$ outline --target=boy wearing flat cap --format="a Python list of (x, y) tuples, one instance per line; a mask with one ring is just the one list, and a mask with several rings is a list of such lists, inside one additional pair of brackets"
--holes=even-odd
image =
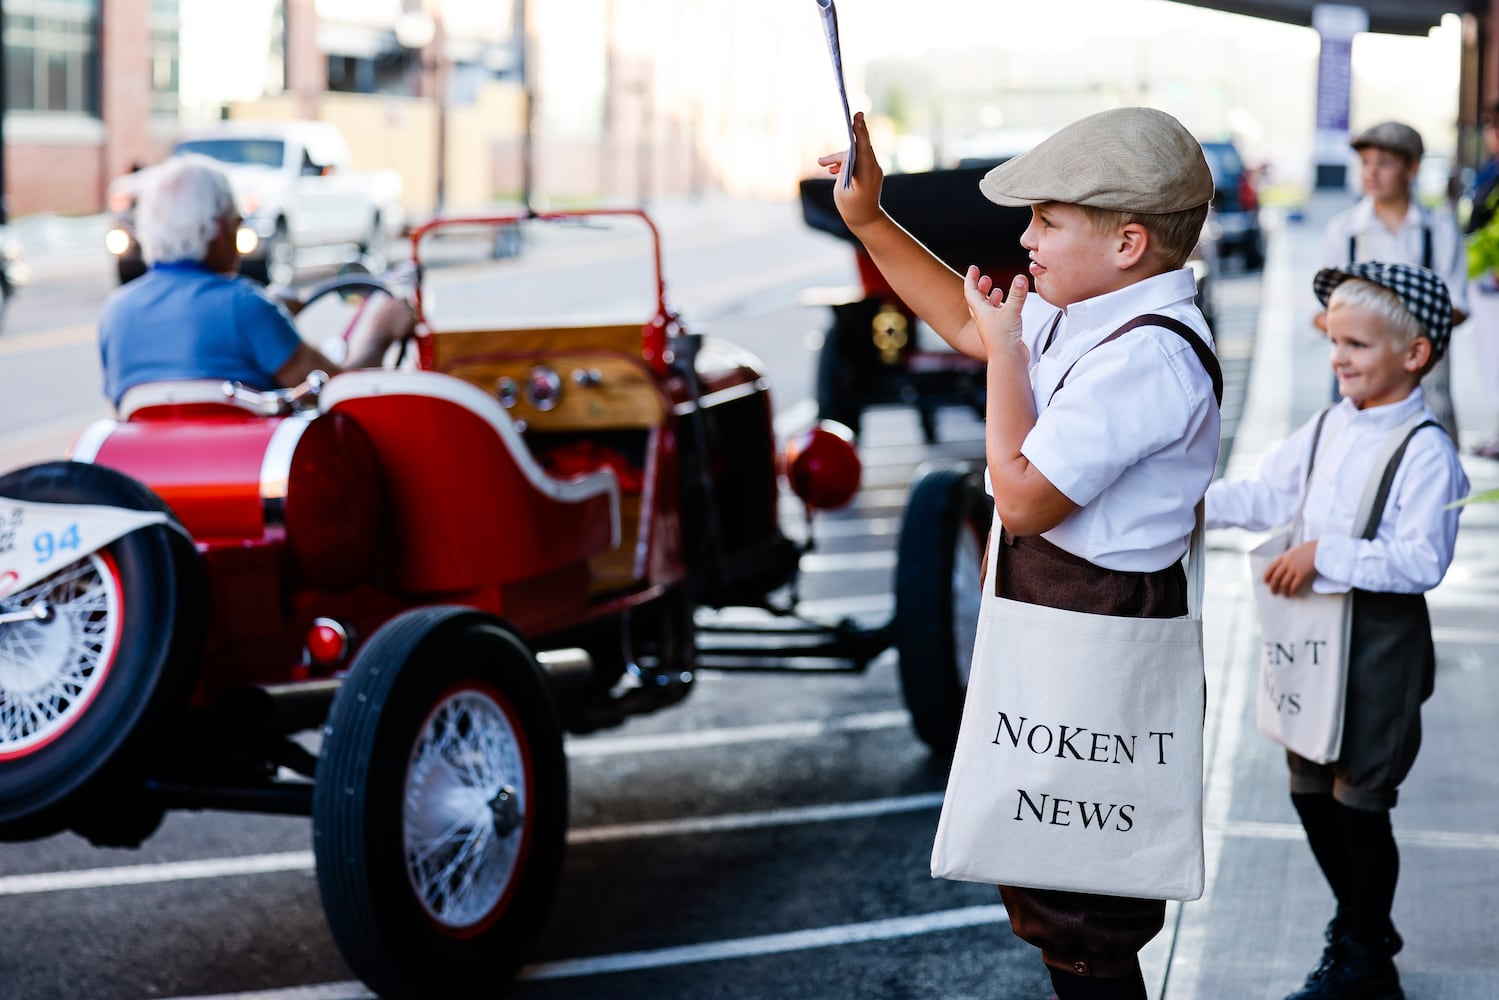
[[(1180, 563), (1193, 530), (1194, 512), (1214, 472), (1219, 447), (1218, 366), (1187, 263), (1215, 190), (1200, 145), (1175, 118), (1152, 108), (1122, 108), (1085, 117), (986, 174), (979, 188), (992, 202), (1032, 208), (1032, 220), (1020, 241), (1029, 252), (1032, 292), (1022, 274), (1004, 291), (974, 267), (959, 276), (885, 214), (879, 201), (882, 178), (862, 115), (855, 116), (856, 162), (851, 186), (833, 185), (839, 212), (898, 295), (956, 350), (987, 361), (986, 472), (1002, 532), (987, 576), (1003, 599), (1094, 616), (1173, 618), (1188, 614), (1186, 578)], [(1164, 925), (1164, 901), (1001, 886), (1013, 932), (1040, 949), (1059, 998), (1146, 999), (1138, 952)], [(837, 152), (818, 161), (836, 175), (847, 154)]]
[[(1318, 271), (1313, 290), (1326, 307), (1331, 360), (1343, 399), (1308, 421), (1265, 459), (1257, 479), (1215, 482), (1207, 494), (1207, 526), (1264, 530), (1291, 522), (1300, 507), (1303, 539), (1270, 564), (1264, 578), (1271, 591), (1287, 597), (1305, 593), (1353, 593), (1341, 750), (1334, 762), (1318, 765), (1288, 750), (1291, 799), (1336, 902), (1321, 961), (1289, 1000), (1399, 1000), (1403, 995), (1392, 959), (1403, 943), (1390, 919), (1399, 865), (1389, 814), (1420, 745), (1420, 704), (1433, 692), (1435, 656), (1424, 592), (1438, 585), (1452, 560), (1460, 510), (1447, 508), (1469, 490), (1455, 448), (1428, 405), (1420, 383), (1449, 344), (1453, 311), (1444, 281), (1432, 271), (1402, 263), (1362, 262)], [(1383, 492), (1360, 504), (1364, 484), (1378, 481)], [(1366, 523), (1354, 523), (1361, 505), (1370, 511)]]
[[(1462, 323), (1467, 314), (1467, 263), (1463, 241), (1452, 213), (1427, 208), (1414, 197), (1413, 188), (1425, 147), (1417, 130), (1399, 121), (1383, 121), (1356, 135), (1349, 145), (1359, 156), (1363, 199), (1329, 219), (1322, 236), (1319, 263), (1326, 268), (1370, 260), (1417, 265), (1437, 273), (1444, 281), (1456, 311), (1453, 326)], [(1449, 364), (1445, 355), (1423, 382), (1427, 401), (1455, 444), (1459, 441), (1455, 410), (1451, 398)]]

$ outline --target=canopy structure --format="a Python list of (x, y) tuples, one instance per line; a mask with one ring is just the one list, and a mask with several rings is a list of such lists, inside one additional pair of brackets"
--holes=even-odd
[[(1371, 31), (1381, 33), (1424, 35), (1448, 13), (1479, 15), (1490, 6), (1489, 0), (1355, 0), (1349, 0), (1346, 5), (1361, 7), (1368, 11)], [(1191, 5), (1307, 26), (1311, 26), (1314, 0), (1188, 0)]]

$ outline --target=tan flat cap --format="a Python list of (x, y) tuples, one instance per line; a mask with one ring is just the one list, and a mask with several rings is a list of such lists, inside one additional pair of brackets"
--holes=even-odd
[(1371, 147), (1402, 155), (1413, 163), (1421, 159), (1424, 151), (1421, 136), (1414, 128), (1396, 121), (1387, 121), (1372, 126), (1361, 133), (1350, 142), (1350, 146), (1356, 151)]
[(1194, 209), (1211, 201), (1215, 186), (1199, 142), (1173, 116), (1153, 108), (1127, 107), (1096, 113), (1070, 124), (1026, 152), (992, 169), (980, 182), (980, 190), (990, 201), (1009, 206), (1026, 206), (1051, 201), (1115, 211), (1162, 214)]

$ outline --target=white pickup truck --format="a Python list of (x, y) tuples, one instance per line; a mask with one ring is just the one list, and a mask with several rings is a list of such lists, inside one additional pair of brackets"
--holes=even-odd
[[(400, 231), (404, 223), (401, 176), (394, 170), (358, 172), (351, 169), (348, 145), (335, 125), (313, 121), (227, 121), (181, 134), (171, 155), (202, 154), (219, 162), (231, 181), (243, 220), (238, 236), (244, 274), (275, 284), (293, 284), (299, 266), (336, 265), (361, 253), (378, 253), (386, 235)], [(121, 283), (133, 279), (145, 270), (134, 229), (135, 202), (160, 167), (149, 167), (114, 179), (107, 192), (108, 206), (115, 218), (105, 242), (117, 259)]]

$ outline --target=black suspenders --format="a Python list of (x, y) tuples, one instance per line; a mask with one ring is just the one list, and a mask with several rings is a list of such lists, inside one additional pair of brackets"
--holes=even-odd
[[(1422, 235), (1422, 266), (1429, 270), (1432, 269), (1433, 251), (1433, 240), (1432, 229), (1423, 216)], [(1356, 254), (1357, 234), (1351, 234), (1348, 241), (1348, 261), (1351, 265), (1358, 259)]]
[[(1419, 431), (1427, 427), (1442, 428), (1438, 422), (1427, 420), (1413, 427), (1391, 456), (1384, 470), (1371, 507), (1368, 520), (1360, 537), (1364, 540), (1372, 540), (1377, 533), (1395, 476), (1410, 442)], [(1304, 489), (1309, 485), (1324, 422), (1332, 407), (1326, 407), (1319, 413), (1313, 434)]]
[[(1111, 333), (1097, 344), (1091, 350), (1118, 338), (1135, 329), (1144, 326), (1158, 326), (1175, 333), (1188, 343), (1209, 375), (1212, 382), (1215, 398), (1221, 407), (1223, 384), (1221, 367), (1215, 355), (1197, 335), (1185, 324), (1173, 318), (1158, 314), (1146, 314), (1132, 319)], [(1060, 311), (1052, 325), (1041, 353), (1051, 345), (1061, 318)], [(1052, 392), (1053, 397), (1062, 387), (1072, 370), (1087, 352), (1083, 353), (1063, 375)]]

